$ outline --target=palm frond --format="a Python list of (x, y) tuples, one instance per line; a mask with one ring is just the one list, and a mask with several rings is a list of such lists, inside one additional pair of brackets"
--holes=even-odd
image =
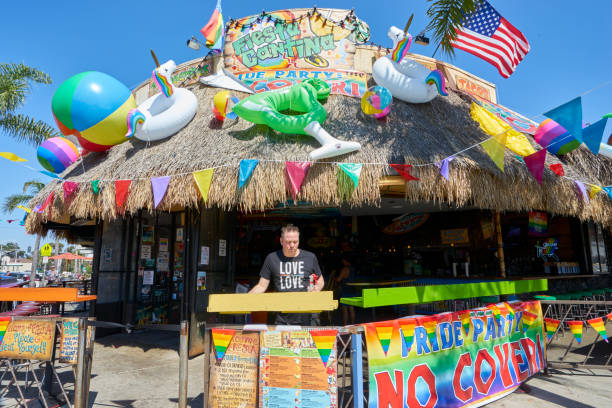
[(24, 103), (29, 90), (28, 82), (22, 81), (14, 81), (7, 77), (0, 76), (0, 113), (12, 112)]
[(23, 192), (24, 194), (28, 193), (28, 189), (29, 190), (29, 194), (34, 195), (38, 194), (44, 187), (45, 185), (46, 184), (37, 180), (29, 180), (24, 183), (23, 188)]
[(15, 194), (9, 196), (5, 198), (2, 204), (2, 209), (4, 212), (9, 213), (16, 209), (18, 205), (25, 205), (35, 196), (26, 194)]
[(0, 116), (0, 130), (4, 130), (8, 135), (22, 141), (28, 142), (36, 146), (46, 139), (53, 137), (60, 136), (58, 132), (44, 121), (36, 120), (25, 115), (19, 114), (15, 115), (8, 113)]
[(13, 63), (2, 63), (0, 66), (0, 76), (6, 77), (14, 81), (31, 81), (44, 84), (51, 84), (52, 82), (51, 77), (47, 74), (33, 67), (28, 66), (22, 63), (17, 64)]
[(451, 43), (457, 37), (456, 29), (460, 27), (463, 18), (477, 9), (482, 0), (428, 0), (431, 4), (426, 13), (431, 20), (426, 28), (427, 31), (432, 31), (432, 36), (439, 45), (442, 51), (450, 57), (454, 57), (454, 48)]

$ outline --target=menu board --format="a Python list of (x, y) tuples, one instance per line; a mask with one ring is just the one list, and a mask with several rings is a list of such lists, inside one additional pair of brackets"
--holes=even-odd
[(6, 327), (0, 346), (0, 358), (4, 358), (49, 361), (51, 358), (55, 336), (55, 320), (36, 320), (20, 319), (18, 320), (11, 320)]
[(222, 360), (218, 363), (215, 352), (210, 353), (210, 379), (208, 408), (257, 408), (257, 366), (259, 350), (259, 333), (242, 333), (237, 330), (229, 344)]
[(59, 360), (64, 363), (77, 364), (78, 339), (79, 335), (78, 324), (78, 318), (72, 318), (70, 319), (65, 319), (61, 322), (62, 332), (61, 336)]
[(299, 331), (269, 331), (261, 333), (260, 364), (260, 408), (284, 408), (288, 407), (303, 408), (337, 408), (337, 354), (335, 345), (332, 349), (326, 367), (323, 363), (318, 351), (308, 330)]

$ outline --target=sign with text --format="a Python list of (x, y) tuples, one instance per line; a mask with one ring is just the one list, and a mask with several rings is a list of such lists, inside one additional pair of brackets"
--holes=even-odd
[(49, 361), (51, 358), (55, 336), (55, 320), (50, 320), (20, 319), (18, 320), (11, 320), (6, 329), (0, 347), (0, 358), (4, 358)]
[(480, 95), (470, 92), (471, 95), (476, 102), (485, 109), (505, 122), (515, 130), (519, 132), (527, 133), (531, 135), (535, 135), (539, 124), (505, 107), (483, 99)]
[(524, 381), (544, 368), (545, 360), (545, 343), (543, 339), (543, 317), (539, 301), (492, 305), (482, 309), (364, 324), (368, 352), (369, 374), (369, 408), (458, 407), (468, 406), (475, 407), (487, 404), (513, 391)]
[(441, 244), (465, 244), (469, 243), (469, 237), (467, 228), (462, 228), (460, 229), (455, 229), (441, 230)]
[(70, 319), (63, 319), (61, 323), (62, 330), (61, 335), (60, 349), (59, 358), (60, 362), (73, 364), (77, 364), (78, 339), (79, 335), (78, 324), (78, 318), (72, 318)]

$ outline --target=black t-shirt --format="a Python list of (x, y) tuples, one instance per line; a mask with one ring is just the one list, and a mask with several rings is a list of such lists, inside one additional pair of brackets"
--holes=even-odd
[(278, 292), (298, 292), (307, 291), (310, 280), (310, 276), (313, 274), (320, 278), (321, 272), (316, 256), (311, 252), (300, 249), (299, 254), (295, 257), (286, 257), (281, 250), (270, 253), (265, 260), (260, 273), (261, 277), (273, 281), (275, 287)]

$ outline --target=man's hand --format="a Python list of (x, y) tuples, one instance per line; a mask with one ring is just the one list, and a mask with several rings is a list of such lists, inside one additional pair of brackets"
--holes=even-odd
[(313, 292), (317, 292), (322, 290), (324, 286), (324, 279), (322, 275), (320, 276), (315, 278), (315, 282), (314, 285), (310, 291)]
[(260, 277), (260, 279), (258, 283), (248, 292), (249, 294), (254, 293), (264, 293), (267, 289), (269, 285), (270, 280), (262, 277)]

